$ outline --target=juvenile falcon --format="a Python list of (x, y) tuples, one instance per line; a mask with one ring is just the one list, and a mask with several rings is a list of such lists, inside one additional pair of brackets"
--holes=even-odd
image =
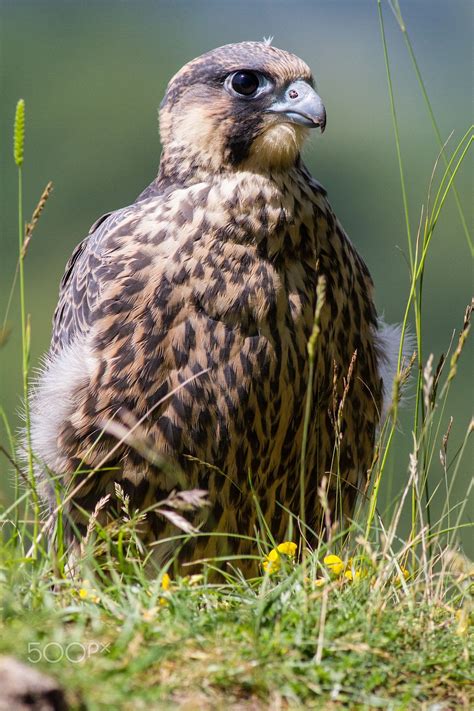
[[(370, 274), (340, 225), (320, 184), (311, 177), (299, 156), (305, 137), (314, 128), (325, 129), (326, 115), (309, 67), (298, 57), (262, 42), (247, 42), (220, 47), (188, 63), (171, 79), (159, 111), (162, 153), (158, 176), (133, 204), (101, 218), (74, 251), (62, 280), (48, 359), (31, 400), (33, 451), (43, 467), (43, 491), (53, 510), (56, 505), (52, 474), (62, 483), (71, 540), (84, 534), (88, 515), (107, 492), (112, 497), (101, 512), (102, 522), (118, 514), (113, 482), (119, 482), (134, 508), (147, 509), (177, 486), (208, 490), (211, 503), (201, 530), (229, 535), (198, 537), (187, 554), (194, 558), (230, 552), (243, 555), (256, 552), (255, 544), (231, 535), (255, 536), (259, 506), (276, 541), (285, 540), (289, 512), (300, 514), (300, 472), (305, 404), (310, 389), (312, 405), (305, 461), (305, 523), (318, 535), (324, 526), (318, 489), (324, 478), (332, 524), (349, 516), (372, 463), (375, 433), (381, 415), (384, 385), (382, 370), (387, 340), (376, 319)], [(178, 533), (160, 514), (149, 510), (141, 529), (142, 541), (149, 542)], [(139, 423), (140, 438), (146, 438), (146, 452), (129, 439), (116, 439), (111, 423)], [(320, 301), (313, 382), (309, 383), (308, 340), (312, 332), (318, 297)]]

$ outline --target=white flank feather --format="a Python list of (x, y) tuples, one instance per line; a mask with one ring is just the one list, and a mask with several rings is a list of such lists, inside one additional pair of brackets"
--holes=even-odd
[[(385, 420), (392, 403), (393, 388), (394, 380), (397, 374), (400, 343), (402, 329), (400, 324), (386, 324), (383, 320), (379, 318), (378, 329), (376, 336), (376, 340), (379, 357), (379, 373), (383, 383), (383, 406), (381, 416), (381, 425)], [(415, 345), (413, 336), (409, 333), (405, 333), (403, 348), (403, 358), (405, 362), (411, 357)]]

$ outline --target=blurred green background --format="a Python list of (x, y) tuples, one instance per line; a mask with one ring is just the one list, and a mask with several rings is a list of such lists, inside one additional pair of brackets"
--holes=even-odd
[[(28, 310), (32, 320), (32, 362), (35, 367), (49, 344), (51, 319), (65, 262), (98, 215), (130, 203), (156, 174), (160, 152), (156, 112), (169, 77), (192, 57), (221, 44), (273, 35), (275, 45), (296, 52), (311, 65), (329, 117), (325, 136), (312, 139), (305, 156), (312, 173), (323, 183), (344, 226), (368, 264), (374, 278), (378, 308), (388, 321), (401, 321), (406, 300), (408, 279), (405, 229), (376, 0), (220, 0), (154, 1), (3, 0), (0, 4), (1, 29), (0, 178), (1, 222), (0, 313), (3, 317), (17, 258), (17, 180), (11, 152), (12, 123), (17, 98), (25, 98), (27, 119), (24, 175), (25, 219), (29, 217), (47, 180), (54, 180), (54, 191), (32, 240), (26, 264)], [(469, 125), (472, 106), (472, 0), (402, 0), (401, 7), (444, 140), (453, 132), (452, 150)], [(454, 329), (458, 329), (471, 294), (472, 269), (469, 251), (452, 196), (435, 233), (425, 283), (425, 349), (437, 357), (449, 344)], [(407, 180), (412, 231), (416, 230), (438, 148), (399, 27), (384, 0), (383, 5)], [(17, 427), (21, 398), (19, 304), (15, 297), (9, 319), (13, 334), (1, 352), (1, 401), (12, 427)], [(469, 421), (472, 398), (472, 370), (465, 352), (445, 416), (454, 415), (451, 452), (457, 448)], [(393, 492), (407, 480), (407, 454), (412, 444), (408, 420), (397, 434), (396, 452), (390, 463)], [(465, 164), (456, 183), (471, 227), (472, 170)], [(463, 499), (472, 473), (467, 457), (455, 488), (455, 498)], [(4, 459), (0, 459), (0, 500), (7, 498), (11, 474)], [(442, 471), (434, 466), (432, 488), (436, 485)], [(471, 535), (464, 538), (471, 550)]]

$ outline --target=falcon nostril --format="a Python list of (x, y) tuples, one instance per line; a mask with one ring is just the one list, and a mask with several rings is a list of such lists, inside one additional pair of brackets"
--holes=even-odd
[(293, 89), (289, 91), (289, 97), (292, 99), (298, 98), (298, 92), (294, 89)]

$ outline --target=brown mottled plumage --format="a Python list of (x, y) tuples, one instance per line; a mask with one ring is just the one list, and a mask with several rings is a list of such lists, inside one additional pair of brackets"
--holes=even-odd
[[(299, 473), (308, 372), (307, 342), (313, 326), (318, 278), (323, 277), (326, 289), (317, 342), (312, 407), (306, 458), (306, 523), (318, 533), (322, 527), (317, 489), (326, 474), (333, 521), (350, 514), (373, 458), (375, 432), (382, 408), (381, 343), (368, 270), (343, 231), (328, 202), (323, 188), (309, 175), (300, 158), (300, 147), (310, 127), (325, 124), (324, 108), (314, 89), (310, 69), (298, 57), (260, 42), (223, 46), (187, 64), (170, 82), (161, 107), (160, 125), (163, 150), (158, 177), (132, 205), (102, 217), (73, 253), (62, 281), (49, 358), (32, 400), (33, 450), (49, 471), (58, 474), (66, 490), (85, 480), (66, 508), (80, 533), (88, 521), (80, 509), (90, 512), (106, 492), (112, 497), (101, 518), (113, 515), (114, 482), (119, 481), (134, 507), (145, 508), (164, 498), (177, 482), (172, 470), (182, 472), (181, 486), (208, 490), (211, 502), (204, 530), (253, 535), (258, 522), (249, 477), (275, 540), (283, 540), (289, 520), (280, 504), (299, 514)], [(117, 444), (106, 423), (143, 419), (140, 432), (170, 467), (149, 462), (128, 443)], [(254, 547), (243, 540), (209, 536), (193, 542), (192, 557), (224, 552), (255, 553)], [(156, 514), (148, 513), (142, 534), (145, 542), (172, 534), (175, 529)], [(350, 363), (356, 351), (336, 447), (334, 392), (340, 400)], [(75, 473), (105, 463), (108, 471), (97, 471), (92, 477)], [(54, 506), (53, 486), (45, 484), (45, 491)]]

